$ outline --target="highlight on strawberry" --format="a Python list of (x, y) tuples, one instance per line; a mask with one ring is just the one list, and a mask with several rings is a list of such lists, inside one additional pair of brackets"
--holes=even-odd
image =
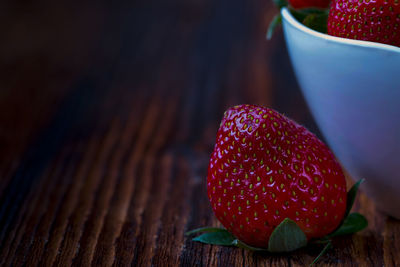
[(341, 168), (330, 149), (312, 133), (292, 120), (271, 109), (254, 105), (240, 105), (229, 109), (225, 113), (218, 131), (215, 145), (208, 168), (207, 185), (208, 197), (215, 215), (225, 228), (205, 227), (190, 231), (186, 234), (204, 233), (192, 239), (203, 243), (238, 247), (257, 251), (280, 252), (289, 252), (305, 246), (311, 242), (325, 245), (321, 253), (314, 261), (315, 263), (331, 246), (331, 237), (355, 233), (367, 227), (367, 220), (360, 213), (350, 213), (359, 186), (362, 181), (357, 182), (347, 193), (345, 177)]

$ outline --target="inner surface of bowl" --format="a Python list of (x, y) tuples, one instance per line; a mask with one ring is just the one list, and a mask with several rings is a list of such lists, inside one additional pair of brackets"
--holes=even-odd
[(334, 37), (311, 30), (300, 23), (292, 16), (285, 7), (282, 11), (284, 33), (289, 52), (296, 75), (304, 96), (318, 125), (330, 146), (343, 165), (355, 179), (363, 178), (367, 180), (364, 189), (380, 208), (395, 217), (400, 218), (400, 209), (396, 206), (400, 201), (400, 173), (397, 168), (400, 164), (400, 76), (398, 72), (400, 65), (400, 48), (382, 44)]

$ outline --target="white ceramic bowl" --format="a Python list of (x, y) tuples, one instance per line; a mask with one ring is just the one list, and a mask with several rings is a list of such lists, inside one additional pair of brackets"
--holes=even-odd
[(281, 10), (285, 38), (290, 56), (296, 75), (304, 96), (319, 127), (336, 156), (355, 180), (362, 178), (366, 179), (363, 189), (375, 202), (379, 209), (400, 220), (400, 48), (383, 44), (339, 38), (319, 33), (306, 27), (300, 23), (285, 8)]

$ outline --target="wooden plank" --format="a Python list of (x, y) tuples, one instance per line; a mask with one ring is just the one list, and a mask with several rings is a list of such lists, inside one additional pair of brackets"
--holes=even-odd
[[(23, 10), (16, 4), (10, 4), (7, 19), (13, 30), (25, 24), (24, 36), (9, 31), (4, 45), (11, 54), (0, 52), (1, 63), (0, 90), (0, 218), (0, 265), (9, 266), (234, 266), (302, 266), (309, 264), (322, 248), (314, 245), (289, 254), (273, 255), (249, 252), (239, 249), (206, 245), (194, 242), (183, 234), (188, 230), (205, 225), (219, 225), (211, 210), (206, 193), (206, 178), (209, 156), (213, 148), (216, 131), (224, 110), (230, 106), (246, 102), (271, 106), (287, 114), (319, 134), (295, 81), (281, 33), (268, 43), (264, 38), (265, 28), (276, 11), (269, 2), (252, 0), (184, 1), (139, 1), (123, 3), (98, 2), (95, 6), (88, 5), (72, 8), (67, 3), (27, 4)], [(377, 211), (371, 200), (361, 193), (353, 209), (365, 214), (370, 223), (369, 228), (356, 235), (335, 239), (333, 248), (321, 260), (321, 265), (336, 266), (400, 266), (400, 222)], [(39, 37), (30, 44), (29, 36)]]

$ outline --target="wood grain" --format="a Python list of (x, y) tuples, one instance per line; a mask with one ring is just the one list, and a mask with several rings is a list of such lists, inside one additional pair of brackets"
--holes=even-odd
[[(309, 264), (322, 248), (311, 246), (290, 254), (274, 255), (255, 253), (233, 248), (211, 246), (193, 242), (183, 234), (193, 228), (208, 225), (219, 225), (213, 214), (207, 199), (205, 181), (209, 156), (214, 144), (215, 134), (224, 110), (229, 106), (242, 103), (254, 103), (274, 107), (320, 135), (305, 104), (292, 72), (282, 35), (279, 31), (270, 42), (264, 39), (267, 24), (277, 11), (268, 1), (210, 0), (194, 0), (146, 1), (138, 0), (127, 2), (99, 1), (95, 4), (46, 1), (42, 3), (19, 1), (5, 3), (2, 14), (5, 21), (0, 27), (3, 36), (0, 49), (0, 266), (303, 266)], [(338, 266), (400, 266), (400, 223), (376, 210), (374, 204), (362, 193), (354, 208), (369, 219), (369, 227), (359, 234), (334, 240), (334, 248), (320, 261), (321, 265)]]

